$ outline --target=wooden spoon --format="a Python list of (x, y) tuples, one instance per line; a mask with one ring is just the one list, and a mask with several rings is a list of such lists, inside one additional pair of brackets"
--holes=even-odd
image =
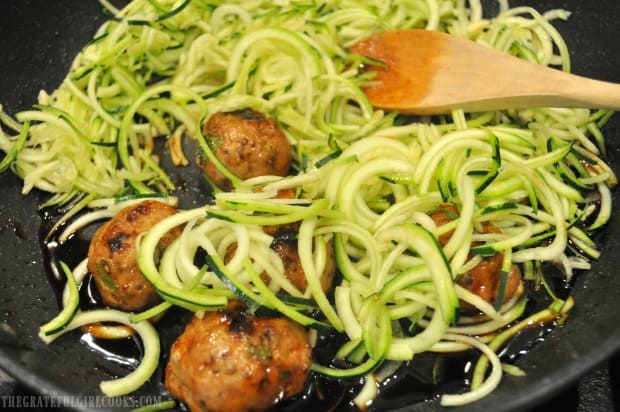
[(397, 30), (378, 33), (352, 46), (352, 52), (381, 61), (385, 66), (369, 66), (368, 70), (377, 71), (377, 75), (364, 90), (374, 107), (414, 114), (442, 114), (458, 108), (468, 111), (480, 111), (530, 107), (578, 107), (620, 109), (620, 85), (589, 79), (531, 63), (468, 40), (442, 33), (424, 30)]

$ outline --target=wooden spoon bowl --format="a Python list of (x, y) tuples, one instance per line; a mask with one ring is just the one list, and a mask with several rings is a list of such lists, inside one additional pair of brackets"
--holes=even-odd
[(352, 52), (380, 61), (385, 65), (372, 65), (367, 68), (378, 73), (369, 86), (363, 88), (374, 107), (414, 114), (443, 114), (455, 109), (462, 109), (469, 112), (530, 107), (578, 107), (620, 109), (620, 85), (586, 78), (532, 63), (503, 53), (472, 41), (443, 33), (417, 29), (380, 32), (352, 46)]

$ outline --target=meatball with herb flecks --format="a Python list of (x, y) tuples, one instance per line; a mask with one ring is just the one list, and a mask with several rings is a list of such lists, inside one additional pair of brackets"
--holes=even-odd
[[(88, 269), (95, 281), (103, 303), (108, 306), (127, 311), (137, 311), (151, 306), (159, 301), (159, 297), (152, 285), (142, 274), (137, 264), (136, 238), (161, 220), (176, 213), (177, 209), (159, 201), (153, 200), (146, 200), (124, 208), (98, 229), (90, 243), (88, 254)], [(180, 234), (180, 229), (169, 232), (162, 240), (162, 247), (168, 244)]]
[[(303, 269), (298, 249), (298, 231), (285, 225), (273, 233), (274, 238), (271, 247), (282, 260), (285, 271), (285, 275), (300, 291), (305, 292), (308, 286), (308, 282), (305, 271)], [(326, 253), (325, 266), (320, 276), (320, 282), (322, 290), (327, 293), (331, 289), (335, 272), (335, 261), (333, 245), (331, 241), (326, 244)]]
[[(503, 253), (498, 252), (484, 258), (470, 270), (457, 276), (456, 283), (489, 303), (502, 304), (521, 293), (522, 285), (521, 271), (517, 265), (512, 264), (506, 274), (502, 270), (504, 257)], [(446, 224), (458, 218), (459, 214), (458, 209), (452, 204), (442, 204), (430, 216), (438, 227)], [(438, 243), (443, 247), (448, 243), (455, 230), (451, 230), (438, 237)], [(484, 223), (482, 233), (500, 233), (499, 229), (490, 223)]]
[(259, 316), (248, 313), (240, 303), (234, 301), (228, 308), (213, 312), (206, 312), (202, 318), (195, 315), (181, 335), (172, 346), (165, 376), (165, 384), (172, 395), (182, 400), (192, 412), (263, 411), (281, 400), (299, 393), (303, 388), (309, 373), (311, 361), (311, 348), (307, 331), (301, 326), (288, 319)]
[[(276, 121), (267, 117), (261, 113), (252, 109), (244, 109), (230, 112), (220, 112), (213, 114), (203, 126), (202, 132), (210, 148), (226, 169), (239, 178), (246, 179), (253, 177), (269, 175), (284, 176), (288, 175), (291, 167), (291, 150), (289, 142)], [(232, 189), (232, 182), (220, 172), (214, 163), (210, 161), (203, 152), (199, 152), (197, 162), (208, 177), (215, 185), (224, 190)]]

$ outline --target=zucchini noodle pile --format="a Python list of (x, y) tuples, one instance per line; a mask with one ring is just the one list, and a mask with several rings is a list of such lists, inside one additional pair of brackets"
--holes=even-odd
[[(272, 309), (312, 329), (338, 331), (348, 338), (336, 355), (350, 367), (314, 364), (313, 371), (335, 378), (366, 376), (366, 383), (354, 401), (363, 406), (377, 395), (378, 369), (388, 361), (408, 361), (421, 352), (481, 351), (469, 392), (442, 395), (441, 405), (454, 406), (476, 401), (498, 386), (503, 372), (497, 350), (532, 319), (563, 319), (573, 301), (557, 298), (541, 270), (545, 262), (555, 263), (570, 280), (576, 270), (587, 270), (600, 253), (590, 235), (609, 220), (615, 175), (603, 159), (606, 153), (601, 129), (613, 113), (604, 110), (540, 108), (466, 114), (457, 110), (448, 116), (417, 118), (374, 110), (360, 88), (373, 78), (363, 69), (364, 57), (348, 53), (349, 46), (375, 32), (399, 28), (427, 28), (466, 38), (534, 62), (570, 71), (570, 57), (565, 43), (549, 21), (569, 17), (563, 9), (540, 13), (528, 7), (510, 8), (506, 1), (499, 1), (499, 14), (486, 19), (479, 0), (412, 0), (405, 2), (377, 0), (261, 1), (134, 0), (121, 9), (104, 0), (102, 5), (114, 15), (76, 57), (66, 78), (52, 94), (42, 92), (34, 109), (1, 117), (0, 148), (7, 153), (0, 166), (11, 169), (24, 180), (24, 194), (35, 188), (55, 194), (45, 206), (74, 205), (66, 220), (88, 206), (99, 209), (68, 229), (69, 233), (89, 221), (111, 216), (125, 204), (104, 200), (129, 193), (145, 196), (169, 193), (175, 186), (158, 163), (153, 140), (164, 135), (178, 164), (188, 161), (178, 149), (179, 140), (188, 137), (213, 157), (201, 131), (201, 123), (213, 113), (251, 107), (277, 120), (294, 149), (294, 175), (283, 177), (264, 176), (243, 181), (230, 175), (235, 191), (214, 193), (215, 203), (183, 211), (158, 223), (139, 240), (139, 267), (165, 301), (147, 312), (128, 315), (118, 311), (79, 312), (76, 300), (85, 266), (63, 270), (68, 279), (61, 315), (41, 329), (47, 341), (85, 322), (107, 320), (132, 325), (147, 343), (143, 364), (120, 384), (103, 383), (101, 389), (112, 397), (137, 389), (157, 367), (159, 348), (156, 332), (147, 320), (175, 305), (197, 312), (223, 307), (231, 298), (243, 298), (251, 308)], [(520, 265), (525, 281), (546, 287), (552, 305), (524, 319), (526, 293), (495, 306), (455, 283), (455, 277), (472, 269), (482, 258), (502, 252), (503, 283), (512, 264)], [(269, 246), (274, 239), (261, 228), (299, 222), (298, 250), (309, 288), (300, 291), (285, 276), (281, 259)], [(324, 293), (319, 282), (332, 246), (341, 280), (332, 293)], [(438, 227), (429, 215), (443, 204), (455, 205), (460, 212), (450, 223)], [(159, 256), (158, 241), (168, 230), (183, 224), (183, 233)], [(481, 317), (458, 315), (464, 303), (485, 315)], [(278, 199), (279, 190), (295, 189), (297, 198)], [(442, 248), (436, 238), (454, 232)], [(484, 232), (485, 223), (499, 228), (495, 233)]]

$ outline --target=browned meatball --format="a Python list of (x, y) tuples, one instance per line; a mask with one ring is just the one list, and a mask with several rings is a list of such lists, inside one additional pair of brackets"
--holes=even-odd
[[(159, 298), (151, 283), (145, 278), (138, 267), (135, 242), (138, 235), (149, 229), (157, 222), (177, 212), (176, 208), (155, 200), (147, 200), (134, 205), (129, 206), (123, 209), (115, 216), (100, 227), (91, 240), (88, 253), (88, 268), (94, 279), (104, 304), (108, 306), (127, 311), (141, 310), (158, 302)], [(180, 234), (180, 228), (167, 234), (162, 240), (162, 246), (167, 245)]]
[(310, 370), (311, 358), (311, 348), (307, 331), (299, 325), (287, 319), (257, 316), (246, 313), (240, 305), (234, 303), (226, 309), (207, 313), (201, 318), (195, 316), (171, 348), (170, 358), (166, 368), (165, 383), (172, 395), (184, 401), (191, 411), (212, 411), (225, 412), (262, 411), (272, 406), (281, 399), (295, 395), (302, 390)]
[[(458, 209), (454, 205), (446, 204), (441, 204), (435, 212), (431, 213), (430, 216), (435, 223), (438, 227), (448, 223), (453, 220), (458, 216)], [(454, 232), (454, 230), (452, 230), (439, 236), (438, 241), (441, 246), (445, 246), (447, 244)]]
[[(270, 247), (276, 252), (283, 262), (285, 274), (292, 284), (300, 290), (305, 291), (308, 285), (306, 276), (302, 267), (298, 251), (297, 231), (289, 226), (283, 226), (273, 233), (274, 239)], [(324, 292), (328, 292), (331, 288), (335, 271), (335, 261), (332, 241), (326, 244), (327, 253), (325, 267), (321, 277), (321, 286)]]
[[(490, 303), (495, 303), (499, 296), (501, 283), (503, 256), (501, 252), (484, 259), (468, 272), (458, 276), (456, 282), (463, 287)], [(521, 273), (518, 266), (512, 264), (506, 279), (502, 303), (504, 303), (514, 296), (518, 291), (521, 285), (522, 279)]]
[[(263, 227), (263, 231), (274, 238), (270, 246), (278, 255), (282, 261), (284, 269), (284, 274), (291, 282), (295, 287), (301, 291), (305, 291), (308, 285), (305, 273), (302, 267), (298, 251), (298, 247), (297, 238), (300, 224), (298, 221), (281, 225), (268, 225)], [(336, 268), (333, 244), (331, 241), (326, 244), (327, 253), (325, 267), (321, 277), (321, 286), (323, 291), (327, 292), (331, 289)], [(278, 192), (277, 198), (286, 199), (291, 199), (296, 197), (296, 189), (283, 189)], [(232, 257), (237, 247), (236, 242), (228, 248), (224, 261), (229, 261)], [(262, 273), (261, 278), (267, 283), (270, 279), (266, 273)]]
[[(503, 253), (497, 253), (493, 255), (485, 258), (468, 272), (460, 275), (456, 278), (456, 282), (460, 285), (488, 302), (493, 303), (499, 298), (500, 292), (502, 273)], [(513, 264), (510, 269), (507, 275), (503, 292), (502, 304), (514, 296), (520, 289), (522, 282), (522, 277), (518, 266)], [(446, 204), (440, 206), (437, 210), (430, 215), (437, 226), (443, 225), (458, 217), (458, 209), (453, 205)], [(497, 233), (501, 231), (498, 228), (488, 222), (483, 225), (483, 233)], [(441, 246), (445, 246), (455, 231), (450, 231), (440, 236), (438, 240)], [(465, 309), (469, 308), (465, 305)]]
[[(308, 285), (307, 279), (302, 267), (299, 255), (297, 239), (299, 223), (291, 223), (291, 224), (275, 226), (265, 226), (264, 231), (274, 237), (270, 246), (282, 260), (284, 274), (296, 288), (303, 292), (305, 291)], [(335, 263), (333, 243), (329, 241), (326, 246), (327, 252), (325, 267), (321, 276), (321, 287), (324, 292), (327, 292), (331, 289), (335, 272)], [(232, 243), (226, 251), (225, 262), (230, 261), (237, 248), (237, 243)], [(269, 277), (264, 271), (261, 275), (261, 279), (265, 282), (269, 282)]]
[[(288, 140), (276, 122), (266, 117), (261, 113), (251, 109), (243, 109), (239, 111), (214, 113), (203, 126), (202, 132), (215, 155), (230, 172), (242, 179), (267, 175), (285, 176), (289, 174), (291, 163), (291, 150)], [(224, 190), (230, 190), (232, 186), (231, 181), (218, 171), (214, 164), (201, 153), (198, 157), (198, 164), (215, 185)]]

